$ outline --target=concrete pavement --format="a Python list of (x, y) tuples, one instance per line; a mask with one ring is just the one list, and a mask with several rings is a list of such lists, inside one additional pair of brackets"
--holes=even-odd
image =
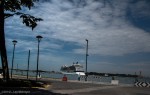
[(77, 92), (70, 94), (73, 95), (150, 95), (150, 88), (144, 88), (130, 87), (118, 87), (116, 88), (112, 88), (100, 89), (91, 91), (79, 92), (75, 93)]
[(52, 92), (59, 93), (73, 95), (150, 95), (150, 88), (142, 87), (144, 88), (140, 87), (136, 87), (129, 85), (131, 86), (125, 85), (118, 86), (112, 85), (104, 85), (98, 84), (84, 83), (74, 82), (70, 82), (54, 81), (50, 81), (52, 82), (52, 86), (48, 89), (52, 91)]
[[(102, 84), (90, 83), (77, 81), (73, 81), (65, 82), (60, 80), (62, 79), (54, 79), (46, 78), (42, 78), (41, 81), (44, 81), (50, 84), (50, 86), (46, 88), (45, 89), (44, 91), (40, 90), (39, 91), (40, 95), (65, 95), (63, 94), (68, 95), (68, 94), (71, 95), (150, 95), (150, 88), (142, 87), (144, 88), (140, 87), (135, 87), (132, 85), (116, 85)], [(43, 92), (46, 91), (46, 93), (45, 94), (41, 92)], [(48, 91), (50, 92), (47, 92)]]

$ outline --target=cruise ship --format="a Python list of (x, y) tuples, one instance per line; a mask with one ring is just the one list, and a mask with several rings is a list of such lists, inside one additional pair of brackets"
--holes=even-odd
[(83, 66), (77, 62), (75, 63), (74, 63), (70, 66), (65, 65), (61, 67), (60, 71), (64, 74), (74, 74), (81, 75), (85, 75), (85, 73), (83, 69)]

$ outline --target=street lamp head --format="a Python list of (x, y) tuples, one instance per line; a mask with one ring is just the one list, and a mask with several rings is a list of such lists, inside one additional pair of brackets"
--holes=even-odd
[(12, 41), (15, 46), (17, 42), (16, 40), (15, 40)]
[(38, 39), (39, 42), (43, 37), (39, 35), (35, 37)]
[(86, 39), (84, 40), (88, 41), (88, 39)]

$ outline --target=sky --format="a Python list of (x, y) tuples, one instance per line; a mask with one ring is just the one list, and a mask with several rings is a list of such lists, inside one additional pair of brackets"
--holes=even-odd
[(143, 76), (150, 76), (150, 26), (150, 0), (42, 0), (35, 3), (35, 6), (29, 10), (25, 8), (21, 11), (43, 19), (43, 21), (39, 22), (37, 27), (32, 31), (32, 29), (22, 24), (22, 20), (17, 16), (10, 17), (5, 20), (5, 30), (7, 53), (8, 57), (9, 67), (11, 67), (12, 56), (13, 48), (12, 40), (17, 40), (18, 42), (16, 45), (14, 64), (14, 68), (17, 68), (17, 64), (20, 69), (27, 69), (28, 55), (28, 51), (31, 50), (30, 63), (30, 69), (35, 70), (36, 68), (38, 43), (36, 37), (37, 35), (41, 35), (43, 38), (40, 43), (39, 70), (56, 71), (60, 71), (60, 67), (63, 65), (71, 65), (75, 62), (79, 62), (81, 64), (85, 67), (86, 47), (86, 43), (85, 39), (88, 39), (88, 55), (87, 68), (88, 72), (110, 73), (114, 73), (135, 74), (135, 71), (138, 75), (141, 70)]

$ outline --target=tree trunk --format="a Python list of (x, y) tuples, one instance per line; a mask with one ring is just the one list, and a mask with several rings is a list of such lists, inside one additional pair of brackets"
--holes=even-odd
[(3, 76), (5, 80), (8, 80), (9, 78), (9, 71), (8, 66), (7, 55), (5, 43), (5, 39), (4, 26), (4, 0), (1, 0), (0, 3), (0, 47), (1, 59), (3, 72)]

